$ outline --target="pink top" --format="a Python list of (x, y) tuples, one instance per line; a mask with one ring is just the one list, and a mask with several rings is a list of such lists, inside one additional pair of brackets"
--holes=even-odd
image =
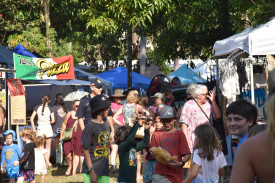
[[(190, 101), (186, 102), (182, 109), (179, 122), (184, 123), (188, 126), (188, 139), (187, 139), (189, 146), (191, 152), (193, 153), (195, 142), (195, 135), (194, 131), (198, 125), (205, 124), (205, 123), (211, 125), (211, 124), (205, 115), (199, 107), (194, 100), (188, 100)], [(212, 120), (211, 114), (212, 112), (212, 115), (215, 115), (213, 106), (208, 102), (206, 102), (202, 108), (210, 120), (211, 118)]]
[[(111, 108), (113, 113), (115, 114), (123, 105), (122, 104), (112, 103), (111, 104)], [(118, 121), (122, 124), (124, 124), (123, 121), (123, 115), (121, 115), (118, 117)]]

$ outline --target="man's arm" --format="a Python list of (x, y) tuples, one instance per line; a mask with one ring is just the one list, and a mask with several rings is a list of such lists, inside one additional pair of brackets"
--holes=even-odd
[(82, 131), (83, 131), (85, 127), (84, 122), (84, 118), (78, 118), (78, 122), (80, 126), (81, 130)]
[(110, 139), (112, 143), (114, 140), (115, 131), (113, 125), (113, 117), (111, 116), (107, 116), (107, 121), (108, 121), (111, 132), (110, 133)]
[[(92, 168), (93, 167), (90, 155), (89, 150), (84, 150), (83, 148), (83, 153), (85, 162), (88, 168)], [(91, 183), (95, 183), (93, 182), (97, 183), (98, 182), (97, 177), (97, 176), (94, 170), (92, 170), (89, 172)]]

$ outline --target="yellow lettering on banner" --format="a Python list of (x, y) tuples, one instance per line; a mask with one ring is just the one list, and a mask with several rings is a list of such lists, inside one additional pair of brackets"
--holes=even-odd
[(39, 59), (37, 62), (37, 66), (40, 70), (41, 71), (40, 76), (41, 80), (43, 75), (45, 72), (49, 72), (47, 74), (48, 78), (50, 76), (57, 75), (61, 74), (68, 73), (69, 69), (70, 71), (70, 65), (72, 65), (68, 62), (66, 62), (59, 64), (48, 63), (45, 59)]

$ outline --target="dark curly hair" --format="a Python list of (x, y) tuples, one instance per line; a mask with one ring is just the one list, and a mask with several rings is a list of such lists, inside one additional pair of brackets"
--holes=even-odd
[(115, 134), (114, 138), (115, 144), (119, 145), (120, 144), (125, 141), (125, 140), (128, 136), (131, 130), (131, 127), (129, 126), (123, 126), (119, 127), (115, 132)]

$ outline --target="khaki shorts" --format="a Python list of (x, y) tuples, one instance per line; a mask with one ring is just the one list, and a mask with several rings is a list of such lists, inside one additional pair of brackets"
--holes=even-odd
[(36, 136), (41, 136), (46, 138), (50, 138), (53, 137), (53, 131), (51, 125), (44, 125), (42, 126), (38, 126), (37, 128), (37, 132)]

